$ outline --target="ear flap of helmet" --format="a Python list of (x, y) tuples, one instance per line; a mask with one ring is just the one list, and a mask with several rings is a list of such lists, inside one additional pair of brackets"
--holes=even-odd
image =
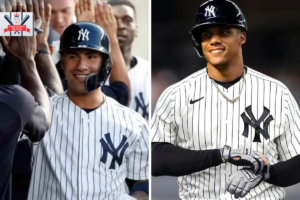
[(110, 59), (108, 59), (104, 62), (103, 67), (103, 69), (102, 67), (98, 75), (99, 79), (99, 83), (100, 87), (103, 86), (107, 79), (111, 71), (111, 67), (112, 63), (111, 63)]
[(197, 54), (200, 58), (203, 58), (204, 56), (202, 51), (202, 47), (201, 44), (199, 44), (197, 40), (195, 38), (193, 34), (191, 34), (192, 38), (192, 42), (195, 50)]
[(91, 74), (87, 77), (86, 76), (85, 82), (85, 86), (87, 91), (90, 92), (98, 88), (99, 87), (98, 76), (97, 76), (98, 74), (93, 73)]
[(93, 73), (88, 76), (85, 81), (85, 86), (88, 92), (90, 92), (96, 89), (100, 86), (100, 87), (104, 85), (111, 71), (112, 63), (110, 59), (108, 57), (104, 62), (101, 69), (98, 74)]

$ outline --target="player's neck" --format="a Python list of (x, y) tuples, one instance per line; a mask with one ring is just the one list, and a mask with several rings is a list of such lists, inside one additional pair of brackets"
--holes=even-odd
[(222, 82), (227, 82), (232, 81), (239, 77), (240, 77), (244, 70), (244, 65), (242, 61), (241, 62), (233, 63), (227, 64), (229, 65), (218, 66), (214, 66), (209, 63), (207, 63), (207, 68), (208, 76), (213, 79)]
[(130, 69), (131, 66), (130, 65), (132, 56), (131, 49), (132, 49), (131, 45), (127, 46), (123, 46), (120, 48), (123, 55), (123, 57), (125, 61), (125, 63), (128, 69)]
[(83, 95), (79, 95), (74, 93), (70, 90), (68, 90), (67, 94), (70, 100), (76, 105), (81, 108), (90, 109), (96, 108), (101, 106), (104, 102), (103, 94), (100, 87), (92, 92), (87, 93)]

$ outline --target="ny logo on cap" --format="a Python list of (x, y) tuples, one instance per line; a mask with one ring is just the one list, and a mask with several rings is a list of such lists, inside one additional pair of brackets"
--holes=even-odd
[(82, 38), (81, 41), (85, 41), (85, 40), (89, 41), (89, 33), (90, 33), (86, 28), (85, 31), (82, 29), (79, 31), (79, 35), (78, 39), (79, 41), (81, 37)]
[(212, 17), (216, 17), (215, 13), (214, 9), (215, 11), (215, 7), (211, 5), (209, 9), (209, 7), (208, 5), (205, 9), (206, 13), (205, 11), (205, 17), (210, 16), (208, 17), (214, 16)]

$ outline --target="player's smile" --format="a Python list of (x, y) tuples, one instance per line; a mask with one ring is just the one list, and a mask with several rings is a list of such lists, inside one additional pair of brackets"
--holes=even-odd
[(76, 81), (84, 83), (86, 78), (89, 74), (73, 74), (73, 76)]
[(226, 49), (224, 48), (214, 48), (208, 51), (213, 54), (223, 54), (221, 53), (225, 52)]

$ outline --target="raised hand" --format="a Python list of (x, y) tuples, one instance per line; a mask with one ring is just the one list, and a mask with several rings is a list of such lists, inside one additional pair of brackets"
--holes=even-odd
[(79, 0), (79, 2), (76, 2), (75, 12), (76, 16), (78, 22), (85, 21), (91, 22), (95, 22), (94, 9), (93, 5), (92, 0)]
[[(36, 38), (34, 37), (27, 37), (23, 36), (19, 37), (11, 37), (8, 43), (7, 39), (1, 35), (0, 40), (0, 41), (3, 47), (4, 52), (7, 54), (20, 61), (33, 60), (36, 52)], [(17, 1), (17, 5), (12, 5), (12, 12), (27, 12), (27, 8), (24, 4), (23, 6), (21, 1)], [(29, 9), (28, 12), (30, 12)]]
[(0, 11), (3, 12), (14, 12), (12, 10), (14, 9), (15, 11), (16, 7), (16, 0), (5, 0), (5, 10), (7, 11)]
[(98, 0), (95, 6), (95, 20), (96, 24), (97, 24), (104, 28), (109, 36), (110, 40), (113, 41), (117, 40), (117, 23), (112, 10), (111, 6), (104, 2), (102, 4), (100, 0)]
[[(51, 14), (51, 5), (49, 4), (45, 6), (44, 1), (45, 0), (34, 0), (33, 8), (34, 12), (35, 20), (41, 20), (41, 29), (43, 29), (43, 32), (39, 34), (36, 35), (37, 41), (37, 50), (45, 50), (49, 51), (48, 43), (47, 42), (49, 34), (49, 30)], [(26, 2), (28, 1), (29, 4), (30, 0), (27, 0), (26, 0)], [(32, 9), (32, 4), (31, 7)]]

